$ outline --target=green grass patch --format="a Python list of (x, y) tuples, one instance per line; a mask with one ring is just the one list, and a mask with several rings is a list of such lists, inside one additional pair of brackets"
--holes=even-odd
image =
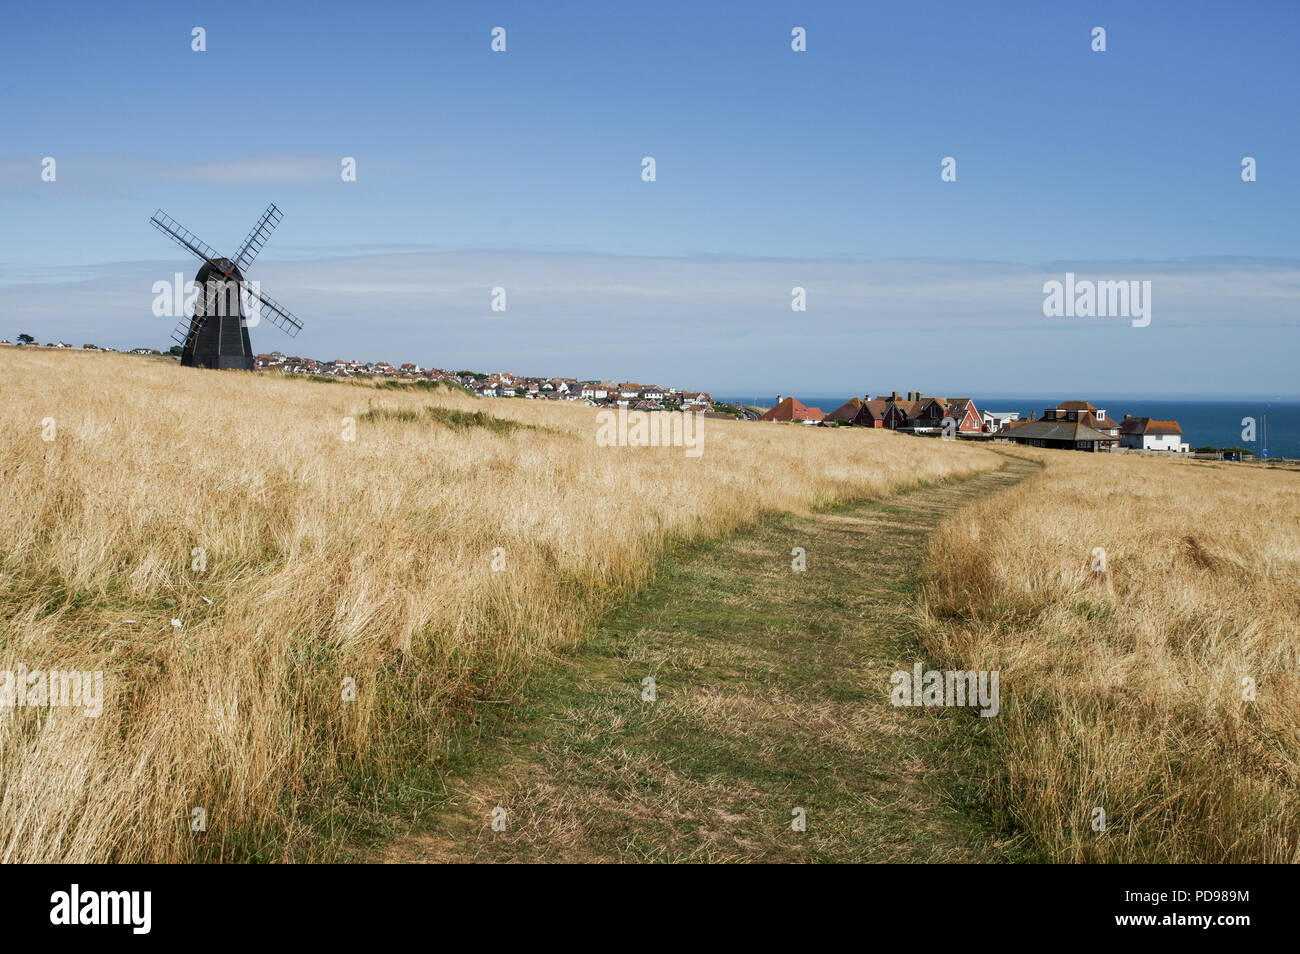
[(369, 422), (382, 421), (393, 421), (401, 423), (431, 423), (459, 430), (484, 429), (492, 433), (506, 435), (522, 429), (532, 429), (531, 426), (512, 420), (493, 416), (483, 411), (469, 411), (461, 409), (432, 406), (427, 406), (421, 409), (372, 407), (361, 415), (361, 420)]
[(435, 380), (427, 379), (420, 379), (410, 381), (388, 380), (381, 380), (374, 383), (375, 388), (381, 390), (410, 391), (436, 391), (440, 389), (451, 392), (474, 396), (473, 392), (458, 382), (442, 379)]

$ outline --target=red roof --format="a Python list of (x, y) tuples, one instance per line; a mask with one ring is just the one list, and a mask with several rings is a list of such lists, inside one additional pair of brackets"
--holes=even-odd
[(786, 398), (758, 418), (762, 421), (788, 421), (799, 420), (820, 421), (825, 417), (819, 408), (805, 406), (793, 398)]
[(886, 410), (886, 401), (882, 399), (863, 401), (857, 413), (853, 419), (855, 423), (865, 423), (869, 421), (883, 420)]
[(1120, 425), (1122, 433), (1157, 436), (1166, 435), (1182, 435), (1181, 429), (1177, 421), (1169, 420), (1158, 420), (1146, 418), (1128, 418)]
[(850, 399), (834, 411), (824, 415), (824, 420), (837, 420), (852, 421), (864, 403), (861, 399), (855, 397)]
[(1120, 427), (1119, 423), (1108, 417), (1097, 417), (1094, 412), (1084, 412), (1079, 415), (1079, 422), (1083, 423), (1088, 426), (1100, 430), (1114, 429)]

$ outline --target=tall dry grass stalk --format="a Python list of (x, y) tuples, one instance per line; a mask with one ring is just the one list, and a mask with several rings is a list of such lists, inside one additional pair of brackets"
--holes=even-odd
[[(169, 362), (127, 356), (0, 349), (0, 463), (8, 504), (0, 518), (0, 666), (106, 671), (106, 709), (98, 719), (68, 709), (24, 710), (0, 718), (0, 858), (9, 862), (335, 858), (349, 819), (377, 805), (386, 781), (440, 760), (454, 732), (483, 702), (510, 698), (540, 658), (574, 643), (593, 612), (644, 580), (667, 543), (734, 530), (770, 510), (810, 508), (839, 498), (882, 494), (914, 482), (963, 475), (999, 463), (986, 451), (880, 433), (707, 421), (703, 457), (686, 459), (681, 448), (598, 448), (594, 409), (423, 393), (182, 369)], [(465, 425), (464, 415), (427, 415), (427, 406), (481, 410), (525, 425), (513, 430)], [(206, 810), (207, 832), (197, 835), (188, 824), (194, 807)], [(341, 440), (344, 417), (356, 419), (356, 442)], [(343, 679), (355, 679), (356, 701), (342, 702)], [(497, 547), (504, 548), (505, 572), (491, 570)], [(192, 570), (196, 547), (206, 553), (206, 570)], [(41, 440), (45, 418), (54, 420), (55, 440)], [(364, 415), (373, 408), (420, 413)]]
[[(933, 538), (922, 617), (930, 652), (960, 669), (1001, 669), (1002, 713), (985, 726), (994, 744), (990, 800), (1005, 822), (1026, 833), (1036, 849), (1054, 860), (1121, 862), (1294, 862), (1300, 859), (1300, 489), (1297, 473), (1242, 466), (1038, 450), (1045, 471), (952, 522)], [(1093, 572), (1092, 552), (1106, 550), (1106, 574)], [(1105, 832), (1092, 830), (1095, 808), (1105, 810)], [(1257, 686), (1255, 701), (1244, 700), (1243, 679)]]

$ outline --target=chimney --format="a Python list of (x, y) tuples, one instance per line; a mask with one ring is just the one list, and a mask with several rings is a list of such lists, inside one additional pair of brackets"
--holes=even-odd
[(776, 398), (776, 404), (778, 405), (782, 402), (783, 398), (782, 395), (778, 394)]
[(910, 404), (914, 399), (912, 390), (907, 393), (907, 400)]
[(916, 401), (920, 402), (923, 398), (923, 396), (922, 392), (918, 391), (916, 393)]
[(899, 400), (899, 394), (895, 389), (891, 394), (889, 400), (896, 402)]

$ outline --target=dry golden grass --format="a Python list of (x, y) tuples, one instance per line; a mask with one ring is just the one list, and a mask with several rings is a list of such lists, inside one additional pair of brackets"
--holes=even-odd
[[(1040, 450), (1028, 454), (1046, 463), (1044, 472), (953, 520), (932, 542), (922, 618), (931, 652), (960, 669), (1001, 669), (1002, 713), (985, 723), (994, 743), (993, 802), (1005, 821), (1027, 833), (1035, 848), (1056, 861), (1294, 862), (1300, 860), (1300, 530), (1297, 474), (1243, 466)], [(1096, 546), (1106, 549), (1107, 573), (1093, 573), (1090, 554)], [(1106, 811), (1106, 831), (1091, 828), (1094, 807)], [(1254, 702), (1242, 698), (1246, 678), (1257, 686)]]
[[(602, 448), (595, 445), (595, 411), (583, 408), (197, 371), (142, 357), (0, 349), (0, 466), (10, 504), (0, 518), (0, 668), (105, 670), (106, 705), (99, 719), (66, 709), (22, 709), (0, 720), (0, 859), (8, 861), (275, 860), (336, 857), (357, 816), (376, 809), (386, 781), (442, 758), (452, 734), (485, 701), (511, 698), (538, 659), (574, 643), (591, 614), (645, 579), (658, 553), (671, 541), (733, 531), (772, 509), (805, 510), (838, 498), (879, 495), (908, 484), (969, 473), (999, 462), (985, 450), (882, 433), (707, 421), (703, 457), (686, 459), (681, 448)], [(485, 411), (524, 427), (448, 426), (465, 418), (425, 413), (430, 406)], [(194, 807), (206, 809), (207, 832), (189, 830)], [(344, 417), (356, 419), (356, 442), (341, 440)], [(505, 548), (506, 572), (490, 569), (496, 547)], [(343, 679), (355, 679), (356, 701), (342, 702)], [(206, 570), (192, 570), (194, 548), (206, 552)], [(42, 441), (44, 418), (54, 420), (55, 440)], [(362, 416), (373, 407), (420, 412)]]

